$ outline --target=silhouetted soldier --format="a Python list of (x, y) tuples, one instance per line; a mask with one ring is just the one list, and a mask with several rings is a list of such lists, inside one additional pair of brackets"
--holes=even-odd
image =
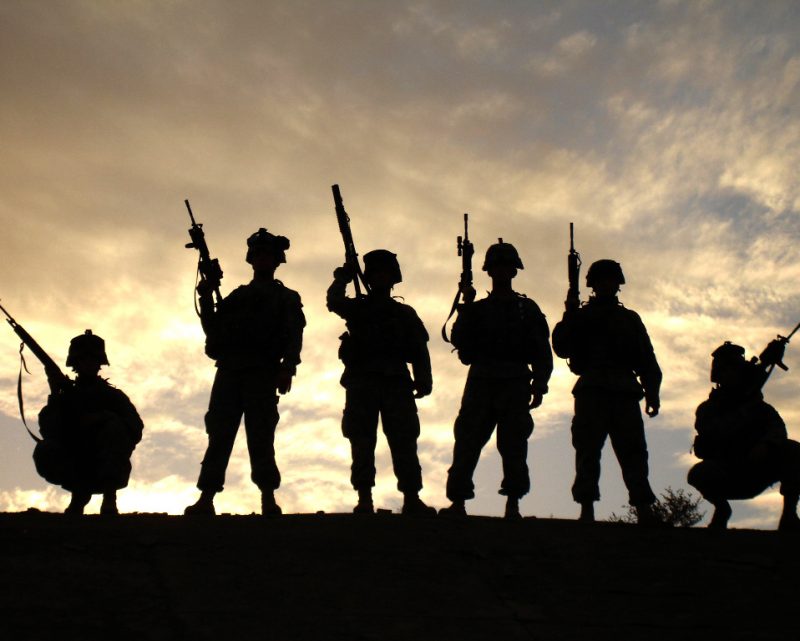
[(648, 480), (648, 454), (639, 402), (644, 396), (647, 416), (656, 417), (660, 406), (659, 392), (662, 376), (649, 336), (638, 314), (624, 307), (617, 298), (620, 287), (625, 281), (620, 265), (612, 260), (604, 259), (593, 263), (587, 272), (586, 283), (595, 293), (582, 307), (568, 308), (553, 332), (553, 347), (558, 356), (569, 360), (569, 368), (580, 377), (573, 389), (575, 412), (572, 424), (572, 441), (576, 454), (576, 475), (572, 490), (574, 500), (581, 505), (580, 521), (594, 522), (594, 502), (600, 499), (599, 486), (601, 453), (605, 440), (609, 437), (620, 465), (631, 503), (636, 509), (641, 525), (655, 522), (651, 506), (656, 499)]
[(108, 365), (104, 340), (87, 329), (84, 334), (73, 338), (70, 344), (66, 365), (74, 370), (77, 376), (73, 384), (51, 394), (46, 405), (39, 414), (40, 431), (43, 439), (35, 448), (34, 459), (38, 473), (49, 482), (59, 485), (73, 494), (65, 514), (82, 514), (93, 494), (102, 493), (101, 515), (117, 515), (116, 491), (127, 486), (131, 470), (130, 457), (137, 443), (141, 440), (143, 424), (134, 406), (124, 393), (99, 376), (101, 365)]
[[(418, 494), (422, 487), (422, 475), (417, 453), (417, 444), (420, 428), (415, 399), (430, 395), (432, 388), (432, 380), (427, 331), (413, 308), (394, 300), (391, 295), (392, 287), (403, 280), (396, 254), (379, 248), (364, 255), (364, 277), (370, 289), (369, 295), (350, 299), (345, 293), (347, 284), (355, 275), (348, 263), (334, 271), (334, 280), (327, 292), (327, 307), (346, 321), (348, 331), (342, 337), (339, 355), (346, 368), (340, 382), (347, 391), (341, 431), (350, 442), (352, 455), (351, 482), (358, 495), (358, 502), (353, 513), (373, 514), (372, 488), (375, 484), (375, 454), (378, 421), (380, 417), (390, 450), (398, 489), (404, 495), (403, 514), (433, 515), (436, 511), (423, 503)], [(412, 365), (413, 379), (409, 373), (407, 363)]]
[(688, 480), (716, 508), (709, 527), (725, 529), (732, 512), (729, 500), (754, 498), (774, 483), (780, 482), (784, 503), (778, 529), (798, 529), (800, 523), (796, 511), (800, 489), (800, 443), (787, 438), (787, 432), (783, 421), (775, 409), (764, 401), (761, 389), (768, 375), (766, 354), (780, 361), (784, 346), (780, 341), (773, 341), (758, 361), (745, 361), (745, 348), (726, 342), (712, 353), (711, 381), (716, 384), (709, 396), (696, 410), (696, 424), (697, 435), (694, 445), (694, 454), (703, 460), (689, 471)]
[(300, 296), (274, 277), (277, 267), (286, 261), (285, 251), (289, 248), (289, 240), (282, 236), (276, 236), (262, 228), (248, 238), (246, 260), (253, 267), (254, 277), (249, 284), (238, 287), (222, 300), (215, 312), (209, 281), (201, 281), (199, 286), (201, 319), (207, 337), (206, 353), (216, 361), (217, 369), (205, 421), (209, 441), (197, 485), (201, 492), (199, 500), (184, 511), (190, 515), (214, 515), (213, 497), (224, 489), (225, 472), (243, 414), (251, 467), (251, 478), (261, 491), (262, 515), (279, 515), (281, 511), (274, 498), (274, 492), (280, 485), (280, 474), (275, 461), (274, 437), (279, 418), (277, 392), (287, 394), (300, 359), (304, 321)]
[(497, 426), (497, 446), (502, 458), (504, 476), (499, 494), (507, 496), (505, 515), (509, 519), (520, 518), (519, 501), (531, 488), (527, 461), (527, 443), (534, 426), (530, 410), (540, 405), (546, 392), (553, 365), (547, 321), (535, 302), (512, 290), (512, 280), (524, 265), (512, 244), (499, 242), (487, 250), (483, 269), (492, 278), (492, 292), (485, 298), (474, 303), (475, 289), (470, 287), (464, 294), (465, 303), (459, 306), (451, 338), (461, 361), (470, 366), (459, 414), (455, 422), (455, 439), (452, 464), (448, 472), (446, 494), (452, 505), (440, 511), (445, 515), (466, 516), (465, 501), (474, 497), (473, 475), (482, 449)]

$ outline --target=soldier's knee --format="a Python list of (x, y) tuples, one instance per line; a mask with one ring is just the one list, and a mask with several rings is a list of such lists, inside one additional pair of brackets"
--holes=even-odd
[(693, 466), (689, 471), (687, 475), (687, 482), (692, 486), (702, 492), (706, 484), (707, 478), (705, 471), (706, 466), (702, 462)]

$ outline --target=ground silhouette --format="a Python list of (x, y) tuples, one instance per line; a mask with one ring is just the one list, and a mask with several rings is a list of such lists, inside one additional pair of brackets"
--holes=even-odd
[(488, 517), (414, 519), (397, 515), (290, 515), (271, 519), (255, 516), (185, 517), (150, 515), (67, 517), (57, 514), (31, 512), (0, 514), (0, 559), (3, 569), (1, 639), (159, 640), (186, 639), (334, 640), (609, 639), (797, 639), (796, 590), (800, 556), (797, 535), (767, 531), (687, 529), (656, 530), (621, 524), (583, 525), (573, 521), (530, 518), (514, 522)]

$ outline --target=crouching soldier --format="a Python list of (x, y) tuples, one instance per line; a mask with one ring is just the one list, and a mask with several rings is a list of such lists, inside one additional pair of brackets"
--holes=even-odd
[[(375, 484), (375, 453), (378, 421), (380, 417), (390, 450), (398, 489), (404, 495), (403, 514), (434, 515), (436, 511), (423, 503), (418, 494), (422, 488), (422, 474), (417, 452), (417, 440), (420, 434), (420, 426), (415, 399), (429, 395), (433, 389), (427, 331), (413, 308), (391, 298), (392, 287), (403, 280), (396, 254), (379, 248), (364, 255), (364, 278), (371, 292), (365, 296), (353, 298), (346, 297), (346, 285), (356, 276), (348, 263), (334, 271), (334, 279), (327, 293), (327, 307), (346, 321), (348, 331), (343, 335), (339, 355), (346, 368), (340, 382), (347, 391), (342, 423), (343, 435), (350, 440), (352, 456), (351, 482), (358, 495), (358, 502), (353, 513), (370, 514), (374, 512), (372, 490)], [(409, 374), (407, 363), (411, 364), (414, 378)]]
[(576, 474), (572, 490), (573, 499), (581, 505), (580, 521), (594, 522), (594, 503), (600, 499), (599, 487), (601, 451), (608, 436), (620, 465), (631, 505), (636, 509), (640, 525), (655, 524), (651, 506), (656, 500), (649, 483), (648, 453), (639, 401), (644, 397), (648, 416), (654, 417), (659, 413), (662, 375), (648, 334), (638, 314), (622, 305), (616, 296), (625, 280), (620, 265), (613, 260), (603, 259), (592, 264), (587, 272), (586, 284), (594, 291), (588, 302), (579, 307), (567, 306), (567, 310), (553, 332), (553, 348), (558, 356), (569, 360), (569, 368), (580, 377), (573, 389), (575, 411), (572, 423), (572, 442), (575, 449)]
[(796, 511), (800, 489), (800, 443), (788, 439), (784, 423), (777, 411), (763, 400), (761, 389), (774, 363), (780, 362), (784, 344), (774, 340), (757, 361), (746, 361), (744, 347), (726, 342), (712, 353), (711, 381), (716, 384), (709, 396), (696, 410), (696, 436), (693, 448), (696, 456), (702, 460), (689, 471), (688, 480), (716, 508), (708, 527), (725, 530), (732, 511), (729, 500), (753, 498), (778, 481), (784, 503), (778, 529), (798, 529), (800, 523)]
[(127, 486), (131, 470), (131, 454), (142, 436), (143, 424), (134, 406), (124, 393), (99, 376), (100, 367), (108, 364), (104, 340), (87, 329), (84, 334), (76, 337), (70, 343), (66, 364), (77, 374), (75, 381), (56, 390), (49, 396), (47, 405), (39, 413), (39, 422), (42, 439), (34, 449), (34, 460), (38, 473), (48, 481), (72, 492), (71, 500), (64, 513), (81, 515), (93, 494), (102, 494), (101, 515), (117, 515), (116, 491)]
[(280, 485), (281, 477), (275, 460), (274, 437), (279, 418), (277, 396), (288, 392), (300, 358), (305, 321), (300, 296), (275, 278), (276, 267), (286, 262), (285, 252), (289, 247), (289, 240), (282, 236), (276, 236), (262, 228), (248, 238), (246, 260), (253, 267), (253, 279), (249, 284), (238, 287), (222, 300), (215, 310), (210, 281), (203, 280), (198, 287), (201, 320), (206, 336), (206, 354), (215, 360), (217, 369), (205, 418), (208, 443), (197, 485), (202, 494), (197, 502), (184, 510), (187, 515), (215, 515), (214, 495), (223, 490), (226, 470), (243, 414), (251, 467), (251, 478), (261, 491), (262, 515), (278, 515), (282, 512), (273, 495)]
[(458, 416), (454, 426), (455, 439), (452, 464), (448, 472), (446, 494), (452, 505), (440, 511), (446, 516), (466, 516), (465, 501), (474, 497), (473, 475), (482, 449), (497, 426), (497, 447), (502, 458), (504, 476), (499, 494), (507, 496), (505, 518), (520, 519), (519, 500), (531, 489), (527, 463), (528, 441), (534, 426), (530, 410), (540, 405), (546, 392), (553, 365), (546, 319), (535, 302), (512, 289), (512, 280), (524, 265), (512, 244), (499, 242), (487, 250), (483, 269), (492, 278), (492, 292), (485, 298), (474, 303), (475, 290), (471, 287), (463, 293), (465, 302), (459, 308), (451, 338), (461, 361), (470, 367)]

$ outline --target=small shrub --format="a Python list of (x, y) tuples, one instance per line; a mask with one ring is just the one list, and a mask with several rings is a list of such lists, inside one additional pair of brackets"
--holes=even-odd
[[(657, 502), (652, 505), (653, 514), (663, 523), (672, 527), (692, 527), (701, 521), (706, 513), (699, 511), (699, 504), (702, 499), (701, 497), (695, 498), (690, 492), (686, 492), (682, 489), (674, 490), (670, 487), (667, 487)], [(636, 524), (638, 520), (635, 507), (628, 505), (624, 514), (619, 515), (613, 512), (607, 521), (614, 522)]]

